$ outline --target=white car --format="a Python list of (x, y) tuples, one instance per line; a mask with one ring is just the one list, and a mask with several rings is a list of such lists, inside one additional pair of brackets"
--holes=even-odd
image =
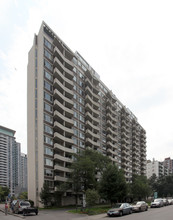
[(163, 207), (164, 205), (163, 199), (159, 198), (156, 199), (152, 202), (150, 207), (152, 208), (157, 207)]

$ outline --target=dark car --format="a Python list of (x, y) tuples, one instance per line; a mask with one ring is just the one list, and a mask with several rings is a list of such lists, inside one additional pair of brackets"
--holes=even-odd
[(132, 206), (131, 208), (130, 204), (126, 203), (117, 203), (114, 207), (107, 212), (107, 215), (111, 217), (112, 216), (121, 216), (125, 214), (131, 214), (132, 212)]
[(147, 211), (148, 209), (148, 204), (144, 201), (139, 201), (134, 205), (132, 205), (132, 209), (134, 212)]
[(163, 199), (159, 198), (157, 199), (156, 199), (152, 202), (150, 207), (152, 208), (157, 207), (159, 208), (164, 206), (164, 204)]

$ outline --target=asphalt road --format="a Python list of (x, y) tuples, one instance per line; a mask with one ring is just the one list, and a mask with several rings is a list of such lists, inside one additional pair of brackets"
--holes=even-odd
[(23, 220), (21, 219), (32, 220), (109, 220), (115, 219), (128, 220), (172, 220), (173, 218), (173, 205), (165, 207), (149, 209), (148, 211), (139, 213), (134, 213), (130, 215), (126, 215), (119, 218), (120, 217), (107, 217), (106, 214), (91, 216), (75, 214), (68, 213), (66, 210), (54, 210), (56, 211), (50, 210), (46, 210), (40, 211), (38, 215), (36, 217), (34, 214), (23, 217), (22, 215), (18, 216), (7, 215), (7, 216), (2, 212), (0, 212), (0, 220)]

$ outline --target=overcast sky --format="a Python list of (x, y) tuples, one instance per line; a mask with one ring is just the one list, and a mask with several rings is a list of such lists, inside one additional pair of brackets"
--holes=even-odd
[(95, 70), (108, 88), (112, 90), (119, 100), (134, 113), (140, 123), (146, 131), (147, 137), (147, 159), (164, 160), (165, 156), (173, 158), (173, 12), (173, 2), (165, 0), (161, 1), (141, 0), (50, 0), (0, 0), (0, 92), (0, 125), (7, 127), (16, 131), (15, 135), (17, 142), (21, 142), (22, 152), (27, 153), (26, 107), (27, 73), (27, 67), (28, 53), (33, 43), (34, 33), (38, 33), (40, 27), (43, 20), (47, 23), (50, 28), (75, 52), (77, 50)]

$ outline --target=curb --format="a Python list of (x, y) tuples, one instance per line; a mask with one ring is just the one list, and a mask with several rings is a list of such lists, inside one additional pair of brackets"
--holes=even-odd
[[(7, 215), (11, 215), (22, 218), (24, 219), (25, 217), (14, 213), (8, 212)], [(0, 209), (1, 212), (5, 213), (6, 212), (2, 209)]]

